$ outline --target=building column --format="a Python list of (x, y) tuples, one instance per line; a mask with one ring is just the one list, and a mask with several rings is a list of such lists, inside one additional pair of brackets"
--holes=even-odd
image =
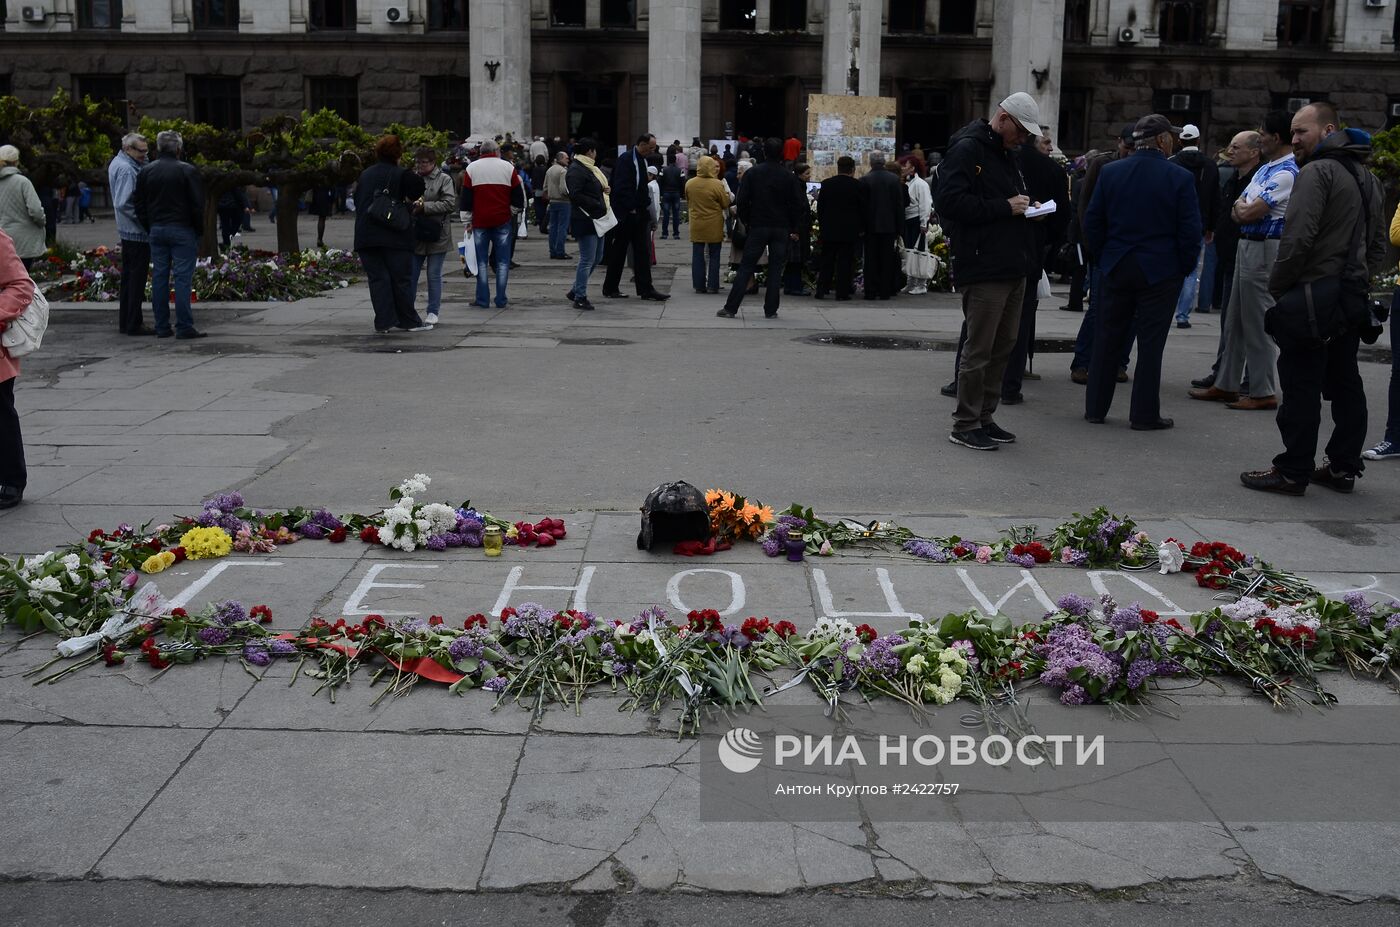
[(866, 96), (878, 96), (880, 83), (880, 55), (884, 0), (826, 0), (823, 43), (823, 93), (836, 95), (851, 94)]
[(649, 6), (648, 46), (647, 130), (655, 135), (663, 147), (676, 138), (687, 144), (695, 135), (704, 135), (700, 122), (702, 26), (702, 0), (667, 0), (653, 3)]
[[(471, 121), (473, 134), (489, 137), (510, 132), (520, 139), (531, 135), (530, 110), (531, 84), (530, 4), (509, 0), (469, 0), (470, 23), (468, 56), (470, 61)], [(494, 76), (486, 66), (490, 61), (498, 63)]]
[(1053, 139), (1057, 139), (1057, 131), (1062, 65), (1065, 0), (1019, 0), (1015, 3), (1001, 2), (996, 4), (993, 37), (992, 59), (994, 70), (990, 105), (994, 106), (1012, 92), (1025, 91), (1037, 100), (1042, 121)]

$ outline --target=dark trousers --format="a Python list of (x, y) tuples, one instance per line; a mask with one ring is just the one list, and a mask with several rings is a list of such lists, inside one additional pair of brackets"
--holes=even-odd
[(1351, 331), (1324, 344), (1313, 342), (1288, 342), (1281, 344), (1277, 367), (1282, 396), (1276, 419), (1285, 450), (1273, 459), (1274, 466), (1290, 480), (1307, 482), (1314, 467), (1314, 459), (1321, 421), (1321, 399), (1330, 400), (1334, 430), (1324, 452), (1333, 471), (1359, 475), (1364, 469), (1362, 453), (1367, 427), (1367, 405), (1357, 361), (1359, 335)]
[(717, 242), (712, 243), (692, 242), (692, 281), (694, 289), (698, 291), (718, 291), (721, 243)]
[(1105, 274), (1104, 299), (1100, 305), (1088, 375), (1086, 399), (1086, 416), (1105, 417), (1111, 407), (1121, 358), (1130, 346), (1136, 330), (1138, 356), (1132, 389), (1129, 418), (1133, 423), (1151, 423), (1160, 418), (1160, 384), (1162, 357), (1183, 280), (1182, 275), (1172, 275), (1154, 284), (1149, 284), (1135, 257), (1129, 256), (1119, 261), (1110, 273)]
[(421, 318), (414, 309), (413, 253), (407, 250), (368, 248), (358, 252), (365, 271), (373, 308), (375, 329), (382, 331), (397, 327), (406, 329), (422, 325)]
[(1384, 439), (1394, 443), (1400, 443), (1400, 353), (1396, 350), (1400, 347), (1395, 336), (1394, 321), (1400, 309), (1400, 298), (1393, 303), (1392, 314), (1391, 339), (1392, 366), (1388, 394), (1388, 414)]
[(865, 237), (864, 262), (864, 294), (867, 299), (892, 297), (896, 289), (895, 282), (895, 243), (896, 235), (892, 233), (867, 233)]
[(654, 291), (651, 269), (650, 234), (648, 215), (644, 212), (620, 217), (618, 225), (610, 231), (605, 241), (605, 261), (607, 268), (602, 288), (604, 295), (618, 292), (628, 250), (632, 251), (637, 295), (645, 295)]
[(1217, 307), (1220, 314), (1220, 331), (1218, 339), (1217, 353), (1215, 361), (1212, 366), (1212, 373), (1217, 372), (1222, 358), (1225, 339), (1226, 320), (1230, 293), (1232, 288), (1235, 265), (1232, 250), (1231, 257), (1228, 263), (1223, 260), (1219, 260), (1218, 267), (1223, 273), (1223, 282), (1218, 283), (1213, 297), (1221, 300)]
[(1024, 373), (1035, 331), (1035, 318), (1038, 306), (1037, 292), (1041, 274), (1037, 272), (1034, 276), (1027, 276), (1025, 292), (1022, 301), (1017, 340), (1007, 361), (1001, 389), (1003, 398), (1018, 394), (1022, 391)]
[(751, 228), (748, 234), (737, 274), (725, 304), (725, 311), (737, 312), (759, 261), (766, 247), (768, 254), (768, 269), (764, 305), (765, 315), (776, 313), (779, 307), (782, 284), (782, 270), (785, 265), (789, 234), (786, 228)]
[(151, 250), (148, 242), (121, 240), (121, 275), (119, 297), (119, 332), (139, 331), (143, 327), (142, 310), (150, 263)]
[[(1108, 286), (1104, 276), (1097, 264), (1090, 264), (1087, 273), (1090, 284), (1088, 305), (1077, 336), (1075, 348), (1071, 363), (1071, 370), (1088, 368), (1093, 351), (1102, 308), (1106, 303)], [(1130, 338), (1121, 355), (1119, 366), (1125, 369), (1129, 364), (1132, 347), (1132, 338)]]
[(1076, 311), (1082, 310), (1084, 303), (1084, 295), (1087, 272), (1087, 265), (1078, 261), (1071, 274), (1070, 290), (1068, 296), (1067, 307)]
[(226, 249), (230, 248), (232, 236), (241, 230), (241, 222), (244, 211), (242, 207), (235, 206), (231, 208), (218, 210), (222, 248)]
[(27, 485), (27, 475), (19, 417), (14, 404), (14, 386), (17, 378), (12, 377), (0, 384), (0, 485), (10, 486), (22, 489)]
[(853, 273), (855, 250), (855, 241), (828, 241), (824, 240), (816, 286), (816, 292), (823, 295), (832, 290), (834, 277), (835, 296), (840, 297), (850, 297), (853, 292)]

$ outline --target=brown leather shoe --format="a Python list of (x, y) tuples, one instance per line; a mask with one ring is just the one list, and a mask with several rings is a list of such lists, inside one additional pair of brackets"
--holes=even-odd
[(1212, 386), (1207, 388), (1193, 388), (1188, 391), (1189, 398), (1198, 400), (1231, 403), (1240, 400), (1237, 392), (1223, 390)]
[(1076, 384), (1085, 385), (1088, 383), (1088, 372), (1087, 368), (1072, 368), (1070, 379)]
[(1277, 397), (1271, 395), (1263, 397), (1243, 397), (1233, 402), (1226, 402), (1226, 408), (1245, 411), (1268, 410), (1277, 409), (1278, 405)]

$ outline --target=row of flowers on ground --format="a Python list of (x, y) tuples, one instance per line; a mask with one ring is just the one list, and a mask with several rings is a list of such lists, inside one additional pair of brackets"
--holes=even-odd
[(280, 659), (297, 661), (297, 675), (306, 675), (331, 696), (363, 670), (384, 686), (379, 697), (405, 694), (424, 679), (443, 684), (456, 694), (479, 687), (496, 696), (498, 706), (520, 704), (538, 713), (555, 704), (578, 710), (586, 695), (601, 691), (621, 694), (626, 709), (657, 713), (677, 705), (683, 731), (695, 731), (710, 710), (760, 706), (769, 694), (796, 685), (809, 685), (836, 709), (863, 699), (895, 698), (917, 709), (966, 697), (994, 711), (1031, 683), (1052, 691), (1066, 705), (1143, 703), (1162, 680), (1234, 675), (1279, 705), (1333, 703), (1320, 673), (1340, 668), (1399, 681), (1400, 609), (1372, 604), (1357, 594), (1287, 606), (1250, 597), (1185, 619), (1163, 618), (1135, 603), (1120, 607), (1108, 596), (1095, 600), (1067, 594), (1039, 625), (1015, 628), (1005, 616), (986, 618), (975, 611), (917, 623), (890, 635), (841, 619), (823, 619), (804, 634), (790, 621), (756, 617), (728, 624), (713, 610), (693, 611), (680, 621), (656, 606), (624, 621), (573, 610), (556, 612), (531, 603), (449, 622), (440, 617), (391, 621), (375, 614), (358, 621), (313, 619), (302, 631), (283, 633), (270, 630), (271, 609), (226, 600), (195, 614), (164, 607), (150, 583), (136, 596), (148, 613), (135, 608), (70, 652), (33, 671), (37, 683), (53, 682), (97, 663), (115, 667), (132, 657), (160, 671), (210, 658), (238, 658), (250, 672)]
[[(286, 254), (236, 247), (213, 257), (197, 260), (192, 283), (193, 301), (237, 302), (290, 301), (349, 286), (364, 275), (359, 259), (355, 253), (336, 249), (312, 250)], [(36, 263), (32, 273), (51, 301), (104, 302), (119, 300), (121, 284), (121, 248), (100, 247), (68, 256), (55, 253)], [(151, 299), (149, 279), (144, 300)]]

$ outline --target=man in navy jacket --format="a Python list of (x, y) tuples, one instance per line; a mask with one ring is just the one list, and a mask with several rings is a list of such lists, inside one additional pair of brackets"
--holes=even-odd
[(1173, 421), (1160, 415), (1161, 359), (1183, 279), (1194, 269), (1203, 232), (1194, 179), (1189, 171), (1166, 160), (1178, 131), (1164, 116), (1155, 113), (1141, 118), (1134, 127), (1135, 154), (1104, 166), (1085, 214), (1084, 240), (1102, 271), (1107, 290), (1104, 311), (1099, 316), (1090, 364), (1085, 419), (1102, 425), (1111, 405), (1116, 383), (1117, 367), (1136, 326), (1139, 351), (1129, 415), (1133, 430), (1157, 430), (1173, 427)]
[(647, 134), (640, 137), (633, 148), (619, 156), (612, 173), (610, 187), (610, 203), (619, 223), (606, 235), (605, 248), (606, 272), (602, 288), (603, 296), (613, 298), (624, 298), (619, 288), (628, 248), (632, 249), (637, 292), (641, 298), (659, 301), (669, 300), (669, 296), (654, 289), (651, 270), (650, 228), (648, 179), (646, 158), (656, 149), (654, 137)]

